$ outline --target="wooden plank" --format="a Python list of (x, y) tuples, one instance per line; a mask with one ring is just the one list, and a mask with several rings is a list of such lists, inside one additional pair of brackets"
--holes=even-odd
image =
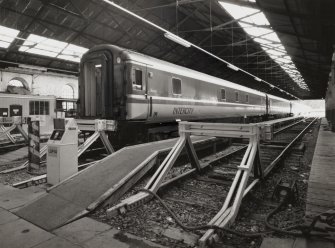
[(262, 243), (260, 247), (261, 248), (293, 248), (294, 240), (295, 239), (290, 239), (272, 238), (267, 237), (265, 238), (264, 238)]
[(311, 199), (326, 200), (331, 201), (335, 201), (335, 192), (334, 192), (327, 194), (322, 194), (314, 192), (308, 192), (308, 194), (307, 201), (310, 198)]
[(327, 211), (331, 209), (331, 208), (325, 206), (325, 207), (312, 204), (307, 204), (306, 207), (306, 212), (308, 211), (322, 213)]
[(317, 240), (301, 238), (297, 238), (294, 243), (293, 248), (314, 248), (312, 247), (319, 248), (317, 247), (324, 248), (334, 248), (334, 243), (333, 243), (329, 241)]
[(320, 128), (317, 141), (316, 147), (314, 153), (310, 175), (308, 185), (308, 190), (306, 202), (306, 214), (310, 215), (317, 214), (321, 213), (327, 210), (335, 207), (335, 162), (335, 147), (331, 144), (335, 144), (335, 134)]
[(307, 201), (305, 202), (317, 205), (324, 206), (330, 205), (331, 207), (334, 206), (335, 206), (335, 201), (323, 199), (309, 198), (305, 200)]
[(335, 184), (333, 183), (323, 183), (312, 181), (308, 183), (309, 188), (319, 189), (331, 191), (335, 190)]

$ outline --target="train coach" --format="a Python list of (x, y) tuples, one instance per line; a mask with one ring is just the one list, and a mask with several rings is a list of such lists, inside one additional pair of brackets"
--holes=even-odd
[(76, 103), (77, 99), (73, 99), (57, 98), (54, 96), (26, 95), (0, 93), (0, 117), (11, 117), (15, 116), (28, 117), (32, 118), (34, 120), (40, 120), (40, 130), (41, 134), (50, 134), (53, 130), (53, 119), (63, 117), (76, 117)]
[(79, 111), (80, 118), (98, 118), (115, 120), (118, 125), (117, 139), (143, 139), (143, 137), (154, 137), (167, 136), (176, 130), (176, 121), (180, 120), (205, 121), (240, 120), (244, 118), (256, 118), (260, 121), (263, 116), (287, 116), (292, 114), (292, 103), (288, 100), (267, 94), (218, 78), (132, 51), (112, 45), (99, 45), (89, 50), (82, 58), (80, 66), (79, 91), (80, 106)]

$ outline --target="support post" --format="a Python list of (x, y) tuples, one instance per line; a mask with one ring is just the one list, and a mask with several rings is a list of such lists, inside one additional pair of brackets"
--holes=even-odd
[(32, 121), (29, 117), (28, 122), (28, 162), (29, 160), (28, 167), (28, 172), (31, 173), (37, 173), (40, 168), (40, 130), (39, 121)]

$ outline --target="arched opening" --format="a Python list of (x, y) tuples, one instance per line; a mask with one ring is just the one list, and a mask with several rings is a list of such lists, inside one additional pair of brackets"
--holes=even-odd
[(68, 85), (64, 85), (62, 89), (61, 97), (63, 98), (72, 99), (74, 98), (74, 90), (72, 86), (67, 84)]
[(61, 98), (63, 98), (61, 101), (62, 111), (64, 111), (66, 116), (67, 117), (71, 117), (75, 116), (76, 112), (76, 102), (74, 99), (75, 95), (74, 88), (70, 85), (68, 84), (63, 86), (61, 94)]
[(21, 94), (25, 95), (30, 94), (28, 83), (22, 78), (19, 77), (15, 77), (9, 81), (7, 85), (7, 91), (8, 93)]

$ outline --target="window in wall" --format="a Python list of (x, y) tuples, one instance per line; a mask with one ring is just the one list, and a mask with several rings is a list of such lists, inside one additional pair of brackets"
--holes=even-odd
[(249, 103), (249, 95), (247, 95), (249, 94), (245, 95), (245, 99), (246, 103)]
[(62, 102), (62, 106), (63, 110), (69, 110), (74, 109), (74, 103), (72, 102), (68, 102), (64, 101), (66, 102)]
[(176, 78), (172, 78), (172, 90), (173, 94), (181, 95), (181, 80)]
[(30, 101), (29, 104), (29, 114), (32, 115), (49, 115), (49, 102), (47, 101)]
[(143, 75), (142, 70), (135, 68), (132, 71), (132, 81), (133, 89), (136, 90), (142, 90), (143, 88)]
[(225, 89), (221, 89), (221, 100), (226, 100), (226, 90)]
[(8, 82), (8, 86), (20, 87), (25, 88), (24, 84), (19, 80), (15, 79), (13, 79)]
[(74, 97), (74, 90), (72, 86), (68, 85), (64, 85), (62, 89), (61, 96), (62, 98), (73, 99)]
[(239, 94), (236, 90), (235, 92), (235, 101), (238, 102), (239, 100)]

